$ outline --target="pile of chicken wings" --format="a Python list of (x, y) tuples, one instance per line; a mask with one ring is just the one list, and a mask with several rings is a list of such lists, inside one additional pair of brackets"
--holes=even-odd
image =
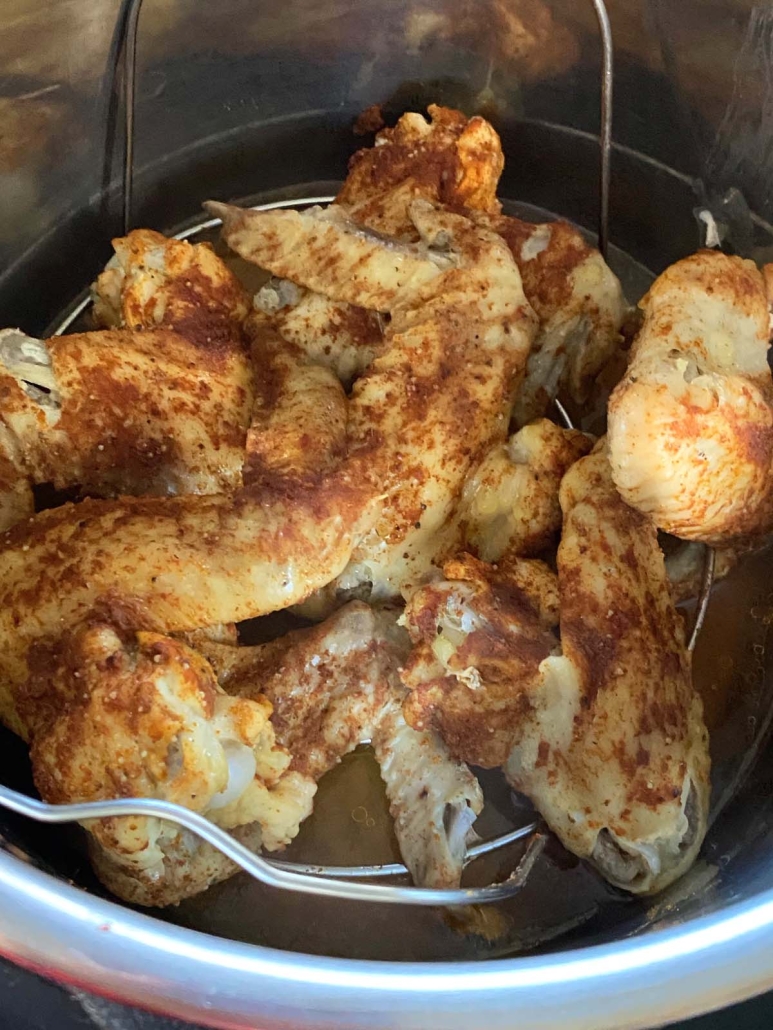
[[(354, 157), (336, 202), (324, 209), (254, 211), (209, 201), (230, 249), (268, 274), (254, 298), (213, 249), (138, 229), (114, 243), (115, 255), (93, 285), (94, 330), (39, 341), (14, 328), (0, 333), (0, 719), (28, 742), (39, 794), (52, 803), (138, 796), (169, 799), (205, 815), (255, 849), (283, 849), (311, 814), (319, 779), (363, 740), (372, 741), (404, 860), (419, 886), (458, 886), (483, 799), (474, 768), (501, 768), (564, 845), (617, 886), (635, 893), (658, 892), (690, 868), (706, 832), (710, 784), (708, 740), (679, 612), (680, 576), (670, 582), (657, 531), (736, 552), (768, 532), (773, 522), (773, 384), (767, 362), (770, 323), (765, 278), (751, 262), (703, 250), (665, 270), (642, 301), (640, 326), (631, 347), (629, 310), (615, 274), (575, 228), (563, 222), (534, 225), (503, 214), (495, 193), (504, 163), (499, 138), (486, 120), (432, 106), (429, 118), (410, 112)], [(171, 905), (236, 871), (231, 862), (184, 831), (156, 819), (123, 817), (89, 823), (90, 850), (97, 874), (116, 895), (142, 905)], [(625, 370), (609, 398), (607, 432), (600, 440), (551, 419), (556, 398), (577, 410), (592, 404), (614, 364)], [(240, 644), (237, 623), (290, 607), (315, 623), (255, 647)], [(78, 501), (35, 512), (35, 487), (78, 490)]]

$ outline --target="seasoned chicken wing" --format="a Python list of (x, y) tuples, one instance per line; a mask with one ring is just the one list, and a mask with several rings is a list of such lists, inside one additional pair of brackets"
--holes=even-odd
[[(128, 867), (115, 857), (112, 852), (103, 848), (92, 834), (87, 835), (89, 858), (98, 878), (113, 894), (131, 904), (148, 907), (165, 907), (174, 905), (205, 890), (214, 884), (227, 879), (239, 871), (239, 867), (217, 849), (194, 835), (184, 830), (175, 836), (170, 833), (162, 842), (164, 859), (162, 876), (154, 877)], [(252, 823), (229, 831), (233, 837), (254, 852), (260, 852), (262, 841), (259, 823)], [(302, 789), (298, 794), (299, 809), (303, 803)], [(281, 784), (283, 789), (291, 778)]]
[(501, 215), (490, 219), (491, 226), (502, 235), (510, 248), (521, 272), (525, 292), (539, 319), (540, 327), (529, 357), (525, 379), (514, 408), (514, 418), (519, 426), (544, 414), (554, 398), (564, 391), (577, 405), (585, 402), (596, 377), (621, 345), (621, 330), (628, 308), (620, 283), (598, 251), (588, 245), (577, 228), (563, 221), (535, 225), (516, 218)]
[(385, 345), (379, 313), (357, 306), (332, 300), (324, 295), (300, 288), (287, 280), (272, 279), (256, 294), (254, 304), (259, 311), (269, 316), (272, 325), (284, 340), (300, 349), (310, 363), (330, 368), (346, 387), (370, 365), (375, 356), (383, 351)]
[(227, 692), (242, 697), (267, 697), (274, 706), (272, 721), (278, 741), (292, 754), (291, 770), (317, 780), (363, 740), (372, 740), (385, 784), (401, 853), (417, 885), (457, 887), (459, 883), (472, 825), (484, 801), (477, 781), (464, 764), (453, 760), (435, 731), (418, 732), (406, 725), (401, 709), (405, 691), (399, 680), (398, 669), (410, 646), (406, 635), (396, 627), (394, 611), (377, 612), (357, 601), (347, 604), (319, 626), (294, 632), (267, 644), (254, 647), (236, 647), (203, 641), (202, 645)]
[(562, 429), (547, 419), (540, 419), (522, 428), (505, 443), (495, 446), (466, 479), (458, 514), (462, 532), (462, 546), (486, 562), (497, 562), (506, 554), (528, 557), (537, 555), (551, 544), (561, 528), (561, 512), (558, 495), (561, 479), (571, 465), (593, 447), (592, 438), (580, 432)]
[(559, 493), (565, 522), (558, 554), (561, 644), (550, 629), (552, 606), (533, 587), (527, 596), (515, 577), (508, 591), (505, 572), (481, 564), (445, 567), (445, 579), (416, 592), (406, 607), (406, 623), (417, 646), (403, 676), (412, 693), (405, 709), (409, 722), (438, 726), (453, 755), (494, 763), (507, 751), (504, 767), (511, 784), (528, 796), (566, 847), (594, 864), (610, 882), (634, 893), (657, 892), (682, 875), (693, 862), (706, 831), (709, 793), (708, 741), (699, 698), (692, 685), (682, 626), (674, 607), (654, 526), (622, 501), (614, 487), (604, 445), (569, 468)]
[[(411, 204), (421, 198), (469, 213), (505, 238), (521, 271), (524, 293), (541, 321), (514, 413), (519, 426), (543, 414), (560, 390), (580, 404), (585, 401), (595, 377), (620, 345), (620, 331), (627, 309), (620, 283), (596, 250), (590, 247), (577, 229), (564, 222), (535, 225), (502, 214), (494, 193), (504, 164), (499, 138), (489, 123), (477, 116), (468, 121), (460, 112), (431, 105), (431, 124), (420, 114), (406, 113), (393, 128), (379, 132), (374, 147), (360, 151), (352, 160), (348, 177), (336, 200), (354, 221), (383, 234), (406, 240), (418, 239), (410, 213)], [(271, 286), (258, 305), (288, 304), (277, 324), (279, 331), (311, 353), (331, 347), (331, 355), (347, 369), (362, 370), (372, 357), (370, 346), (360, 344), (373, 331), (360, 314), (338, 301), (324, 300), (304, 291), (293, 314), (293, 283), (286, 283), (281, 290)], [(310, 330), (316, 330), (320, 343), (315, 347)]]
[(0, 718), (15, 731), (25, 734), (16, 709), (16, 691), (28, 679), (27, 652), (32, 644), (78, 623), (102, 596), (137, 602), (166, 633), (255, 617), (297, 602), (336, 576), (345, 567), (353, 547), (373, 518), (372, 496), (359, 477), (347, 472), (300, 484), (277, 482), (230, 495), (83, 501), (41, 513), (0, 536)]
[(323, 365), (311, 363), (306, 352), (282, 339), (266, 316), (255, 314), (247, 322), (247, 332), (251, 338), (256, 384), (256, 399), (246, 443), (244, 482), (249, 484), (323, 474), (331, 471), (341, 463), (347, 449), (347, 400), (342, 386), (334, 371)]
[(215, 350), (238, 345), (242, 338), (242, 324), (250, 309), (250, 298), (238, 279), (207, 243), (193, 245), (183, 240), (170, 239), (152, 230), (138, 229), (112, 241), (115, 253), (92, 287), (93, 311), (97, 324), (109, 328), (172, 328), (202, 348)]
[[(36, 786), (44, 799), (54, 803), (91, 801), (115, 797), (152, 797), (171, 801), (201, 813), (225, 828), (259, 824), (262, 846), (273, 851), (295, 837), (301, 820), (310, 813), (315, 782), (288, 770), (291, 755), (275, 742), (270, 703), (258, 695), (248, 699), (230, 697), (219, 687), (209, 664), (191, 648), (159, 632), (126, 630), (125, 623), (135, 621), (137, 612), (116, 610), (95, 614), (59, 640), (40, 642), (30, 651), (30, 679), (18, 695), (18, 711), (31, 742), (31, 757)], [(133, 881), (132, 900), (149, 890), (154, 905), (179, 900), (178, 887), (164, 895), (169, 859), (176, 866), (184, 830), (153, 817), (123, 817), (94, 821), (87, 825), (107, 865), (119, 868), (127, 882)]]
[(266, 697), (273, 706), (272, 724), (279, 741), (292, 756), (291, 768), (316, 781), (362, 741), (370, 739), (390, 691), (390, 679), (396, 663), (391, 656), (391, 646), (380, 629), (375, 613), (363, 602), (351, 602), (318, 626), (294, 631), (268, 643), (251, 647), (230, 648), (226, 645), (212, 645), (203, 647), (218, 673), (219, 681), (230, 695), (247, 698)]
[(18, 458), (17, 476), (31, 484), (50, 482), (57, 488), (76, 486), (89, 493), (106, 496), (122, 494), (224, 493), (241, 485), (246, 437), (254, 401), (253, 374), (248, 356), (240, 351), (203, 350), (169, 329), (141, 331), (118, 330), (59, 336), (45, 341), (33, 339), (15, 330), (0, 331), (0, 417)]
[(383, 708), (372, 737), (372, 743), (384, 782), (401, 854), (415, 885), (434, 888), (455, 888), (459, 886), (469, 844), (478, 837), (472, 828), (483, 807), (483, 794), (476, 778), (465, 764), (452, 758), (440, 735), (433, 730), (417, 731), (406, 722), (402, 709), (405, 691), (395, 687)]
[(354, 386), (349, 405), (349, 435), (352, 451), (379, 455), (372, 467), (373, 488), (384, 496), (384, 509), (374, 529), (362, 540), (338, 586), (342, 590), (364, 587), (371, 598), (393, 598), (407, 582), (417, 582), (440, 553), (453, 547), (458, 530), (452, 519), (467, 473), (491, 446), (504, 440), (514, 388), (523, 369), (535, 326), (533, 314), (521, 290), (519, 272), (501, 238), (460, 216), (436, 210), (424, 201), (415, 201), (410, 210), (421, 243), (407, 244), (376, 237), (345, 219), (340, 211), (252, 212), (210, 204), (209, 209), (225, 219), (224, 237), (242, 256), (306, 286), (324, 291), (334, 299), (388, 310), (392, 316), (385, 336), (386, 348)]
[[(299, 211), (290, 209), (255, 211), (208, 200), (204, 205), (205, 210), (223, 220), (223, 238), (231, 248), (243, 258), (278, 276), (330, 297), (376, 311), (389, 311), (414, 302), (422, 286), (434, 280), (457, 263), (447, 252), (448, 243), (434, 248), (426, 243), (410, 243), (378, 237), (352, 220), (342, 208), (334, 206)], [(440, 221), (444, 215), (437, 213), (434, 220)]]
[(400, 676), (410, 692), (404, 706), (405, 718), (416, 730), (436, 729), (454, 757), (485, 769), (504, 765), (528, 715), (530, 691), (539, 678), (541, 662), (559, 648), (553, 629), (558, 625), (558, 589), (554, 573), (540, 560), (515, 559), (493, 567), (464, 553), (444, 564), (442, 576), (419, 588), (408, 601), (403, 620), (415, 646)]
[[(521, 272), (524, 292), (539, 319), (539, 329), (531, 350), (524, 381), (515, 404), (514, 416), (519, 427), (542, 415), (561, 391), (579, 405), (585, 402), (595, 378), (621, 345), (621, 330), (628, 308), (620, 283), (597, 250), (589, 246), (578, 229), (563, 221), (536, 225), (499, 213), (499, 206), (492, 200), (504, 164), (499, 139), (492, 127), (480, 118), (466, 119), (459, 112), (431, 106), (432, 128), (417, 114), (405, 114), (394, 129), (379, 133), (374, 148), (357, 153), (336, 203), (347, 207), (352, 218), (372, 229), (399, 238), (414, 239), (416, 234), (409, 215), (410, 206), (417, 197), (465, 210), (505, 239)], [(460, 154), (460, 143), (468, 138), (471, 145)], [(485, 183), (485, 189), (470, 188), (473, 181)]]
[(501, 210), (495, 192), (505, 163), (499, 138), (489, 123), (479, 116), (468, 119), (459, 111), (430, 104), (428, 121), (419, 113), (408, 112), (401, 117), (393, 129), (385, 128), (378, 133), (373, 147), (360, 150), (351, 158), (347, 178), (336, 199), (337, 204), (355, 209), (357, 221), (371, 225), (367, 204), (379, 202), (381, 195), (410, 179), (417, 186), (417, 195), (452, 208), (468, 208), (496, 213)]
[(658, 527), (678, 537), (714, 543), (733, 542), (765, 533), (773, 526), (773, 384), (768, 364), (769, 318), (764, 279), (751, 262), (704, 250), (671, 266), (657, 279), (641, 303), (645, 321), (635, 341), (627, 373), (612, 394), (609, 404), (608, 431), (610, 461), (616, 486), (627, 502), (652, 518)]

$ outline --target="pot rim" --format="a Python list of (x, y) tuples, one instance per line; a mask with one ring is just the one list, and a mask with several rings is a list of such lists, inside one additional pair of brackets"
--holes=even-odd
[(479, 961), (412, 963), (333, 958), (289, 952), (223, 939), (163, 921), (89, 894), (0, 850), (0, 953), (45, 975), (127, 1003), (220, 1027), (246, 1027), (244, 1020), (259, 1019), (266, 1028), (290, 1022), (299, 1027), (470, 1027), (470, 1018), (485, 1019), (488, 1030), (517, 1024), (543, 1028), (591, 1027), (595, 1030), (647, 1027), (664, 1020), (681, 1018), (738, 1001), (773, 985), (773, 889), (678, 925), (621, 941), (546, 955)]

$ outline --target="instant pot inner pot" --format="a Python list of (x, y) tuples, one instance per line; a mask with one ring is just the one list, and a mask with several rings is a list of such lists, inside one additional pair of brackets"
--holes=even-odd
[[(716, 586), (694, 658), (694, 679), (703, 696), (712, 737), (714, 820), (700, 858), (688, 876), (657, 899), (633, 899), (604, 884), (598, 876), (551, 841), (522, 892), (506, 903), (455, 911), (332, 901), (268, 889), (242, 873), (175, 908), (155, 913), (159, 918), (225, 937), (288, 950), (357, 958), (427, 960), (495, 957), (536, 949), (557, 950), (608, 940), (704, 914), (770, 886), (773, 830), (772, 764), (765, 748), (773, 696), (767, 637), (773, 617), (773, 549), (751, 556)], [(364, 142), (351, 134), (351, 122), (337, 114), (246, 126), (135, 172), (135, 224), (173, 232), (201, 223), (200, 201), (212, 197), (256, 204), (333, 196), (351, 151)], [(694, 210), (699, 199), (692, 180), (631, 150), (614, 149), (609, 258), (631, 301), (638, 299), (659, 271), (703, 242)], [(543, 122), (498, 125), (507, 163), (499, 193), (508, 211), (534, 221), (563, 216), (590, 230), (597, 222), (598, 142), (582, 133)], [(400, 861), (378, 769), (367, 748), (360, 748), (322, 780), (313, 816), (283, 857), (303, 862), (350, 865)], [(6, 280), (0, 299), (5, 324), (18, 324), (31, 333), (53, 332), (110, 254), (109, 243), (97, 204), (77, 211), (37, 246)], [(91, 892), (104, 893), (90, 870), (80, 829), (43, 827), (2, 812), (0, 826), (6, 845), (17, 855)], [(519, 803), (496, 773), (482, 774), (488, 801), (477, 827), (485, 840), (518, 825)], [(25, 745), (4, 730), (0, 734), (2, 782), (18, 790), (34, 793)], [(479, 861), (467, 871), (468, 882), (483, 884), (505, 875), (516, 865), (523, 846), (516, 843)], [(271, 615), (248, 626), (242, 637), (249, 643), (284, 630), (283, 619)], [(773, 233), (761, 219), (751, 219), (752, 256), (773, 247)]]

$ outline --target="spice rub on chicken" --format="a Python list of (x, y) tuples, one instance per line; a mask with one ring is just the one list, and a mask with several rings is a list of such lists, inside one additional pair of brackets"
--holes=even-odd
[(401, 711), (405, 692), (397, 672), (410, 646), (406, 634), (396, 626), (396, 610), (375, 611), (362, 602), (352, 601), (318, 626), (295, 631), (264, 645), (246, 648), (204, 642), (203, 648), (218, 673), (218, 679), (228, 693), (242, 698), (265, 697), (273, 704), (272, 724), (278, 741), (292, 754), (290, 769), (317, 781), (363, 740), (371, 740), (381, 770), (402, 856), (418, 886), (458, 887), (472, 825), (484, 802), (476, 777), (460, 762), (453, 760), (436, 732), (418, 732), (407, 725)]
[(354, 385), (349, 403), (348, 433), (352, 452), (370, 450), (372, 486), (385, 500), (375, 527), (360, 542), (340, 583), (342, 589), (366, 586), (372, 599), (396, 597), (404, 584), (418, 581), (437, 556), (454, 544), (453, 516), (466, 475), (491, 446), (505, 439), (512, 396), (523, 370), (535, 327), (534, 316), (521, 290), (519, 272), (501, 238), (461, 216), (438, 210), (425, 201), (415, 201), (410, 209), (420, 243), (404, 243), (373, 235), (344, 217), (340, 211), (254, 212), (210, 204), (208, 209), (224, 218), (224, 237), (244, 258), (339, 300), (390, 311), (384, 351)]
[(126, 236), (112, 240), (115, 253), (92, 286), (93, 312), (96, 323), (106, 328), (152, 329), (158, 327), (173, 329), (204, 351), (238, 347), (242, 341), (242, 325), (250, 309), (250, 298), (237, 277), (215, 253), (209, 243), (191, 244), (183, 240), (171, 239), (149, 229), (135, 229)]
[(650, 517), (658, 527), (676, 536), (717, 544), (733, 543), (761, 536), (773, 529), (773, 382), (768, 362), (770, 327), (765, 279), (751, 261), (703, 250), (672, 265), (655, 282), (640, 304), (645, 319), (632, 348), (628, 370), (610, 398), (608, 416), (609, 455), (615, 484), (627, 502)]
[[(38, 341), (15, 330), (0, 331), (0, 418), (16, 460), (16, 473), (3, 489), (10, 492), (19, 483), (30, 492), (29, 515), (32, 484), (51, 483), (58, 489), (77, 487), (90, 495), (226, 493), (241, 486), (246, 439), (254, 402), (254, 376), (249, 356), (241, 349), (221, 352), (199, 349), (185, 337), (169, 329), (136, 331), (123, 329), (71, 334)], [(8, 517), (5, 528), (18, 519)]]
[[(311, 809), (315, 783), (289, 769), (291, 755), (276, 743), (269, 702), (258, 694), (249, 699), (229, 697), (217, 683), (212, 667), (190, 647), (157, 631), (126, 629), (143, 617), (119, 606), (102, 605), (79, 625), (59, 639), (39, 642), (30, 652), (30, 678), (18, 697), (18, 714), (31, 744), (32, 774), (43, 799), (54, 803), (85, 802), (117, 797), (148, 797), (174, 802), (202, 814), (224, 828), (258, 827), (262, 847), (273, 850), (288, 844)], [(93, 851), (100, 855), (96, 866), (107, 886), (131, 901), (144, 904), (172, 904), (193, 889), (203, 889), (196, 863), (190, 864), (197, 847), (184, 841), (191, 836), (175, 825), (150, 817), (123, 816), (89, 822)]]
[(594, 864), (610, 882), (635, 893), (655, 893), (680, 876), (692, 863), (706, 831), (709, 793), (708, 741), (699, 697), (693, 687), (681, 623), (674, 607), (654, 526), (624, 503), (614, 488), (604, 444), (569, 468), (559, 494), (565, 522), (558, 552), (558, 605), (548, 569), (537, 587), (523, 583), (531, 563), (500, 569), (465, 558), (444, 568), (444, 578), (417, 591), (407, 604), (405, 621), (416, 647), (402, 677), (412, 693), (405, 707), (410, 723), (437, 727), (454, 755), (479, 764), (502, 764), (511, 784), (528, 796), (566, 847)]

